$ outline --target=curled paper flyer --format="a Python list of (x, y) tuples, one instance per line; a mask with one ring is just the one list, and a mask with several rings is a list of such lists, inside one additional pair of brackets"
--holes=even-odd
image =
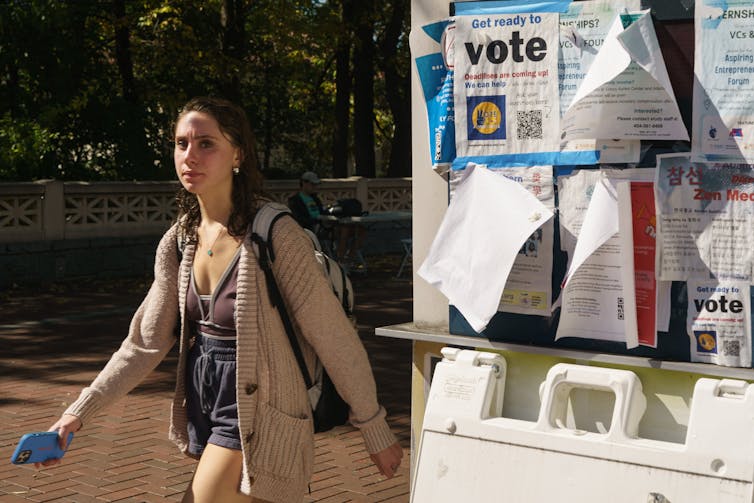
[[(520, 249), (510, 272), (497, 311), (550, 317), (551, 310), (553, 261), (554, 219), (550, 219), (537, 229), (526, 241)], [(520, 184), (550, 210), (555, 211), (555, 196), (552, 166), (532, 166), (495, 169), (489, 171)], [(456, 182), (466, 175), (464, 171), (452, 171), (450, 175), (451, 201), (454, 196)]]
[[(560, 50), (558, 67), (560, 99), (560, 113), (562, 117), (565, 113), (598, 52), (602, 47), (612, 22), (619, 13), (628, 10), (636, 10), (640, 8), (640, 0), (627, 0), (623, 2), (612, 0), (589, 0), (571, 3), (567, 12), (560, 15)], [(578, 139), (565, 142), (561, 145), (561, 151), (599, 151), (599, 164), (622, 163), (637, 163), (640, 158), (640, 140), (600, 139)]]
[(453, 72), (447, 63), (447, 48), (453, 44), (448, 41), (448, 32), (452, 32), (453, 24), (447, 20), (424, 26), (422, 32), (415, 35), (413, 31), (410, 39), (412, 54), (422, 54), (414, 58), (427, 109), (427, 117), (429, 132), (430, 156), (433, 169), (439, 173), (447, 172), (455, 156), (455, 130), (453, 106)]
[(656, 36), (649, 11), (643, 11), (637, 14), (616, 16), (600, 50), (575, 94), (569, 107), (565, 113), (561, 124), (564, 140), (601, 137), (624, 139), (635, 139), (688, 140), (688, 135), (679, 111)]
[(485, 168), (471, 165), (465, 169), (465, 176), (456, 187), (455, 192), (426, 258), (418, 270), (418, 275), (441, 291), (466, 319), (475, 331), (481, 332), (496, 312), (511, 269), (523, 245), (536, 230), (553, 216), (552, 212), (519, 183), (498, 175)]

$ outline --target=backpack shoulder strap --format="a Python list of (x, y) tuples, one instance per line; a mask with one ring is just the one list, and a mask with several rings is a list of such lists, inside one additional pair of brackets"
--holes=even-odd
[(272, 232), (274, 223), (283, 216), (291, 214), (290, 209), (281, 203), (269, 202), (260, 207), (253, 220), (252, 227), (252, 239), (254, 251), (258, 258), (262, 258), (260, 247), (265, 246), (270, 262), (274, 261), (275, 257), (272, 245)]
[(275, 222), (280, 218), (291, 213), (287, 206), (277, 203), (271, 202), (265, 204), (257, 211), (252, 224), (252, 245), (261, 267), (265, 275), (268, 290), (272, 304), (277, 308), (295, 357), (300, 368), (307, 390), (312, 387), (312, 381), (309, 373), (291, 321), (272, 269), (272, 263), (275, 259), (272, 244), (272, 230)]

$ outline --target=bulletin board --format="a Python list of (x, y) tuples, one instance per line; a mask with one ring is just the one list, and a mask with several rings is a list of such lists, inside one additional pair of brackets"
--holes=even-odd
[[(561, 311), (556, 307), (549, 316), (532, 315), (501, 311), (496, 313), (481, 332), (475, 331), (456, 307), (450, 304), (449, 328), (450, 334), (484, 337), (492, 341), (613, 353), (676, 361), (693, 361), (687, 323), (688, 307), (690, 302), (687, 281), (672, 281), (669, 290), (670, 319), (667, 331), (657, 331), (656, 347), (640, 346), (628, 349), (625, 343), (577, 337), (566, 337), (555, 340)], [(694, 2), (680, 1), (642, 0), (641, 9), (651, 9), (652, 21), (682, 123), (690, 139), (693, 135), (695, 42)], [(692, 140), (641, 139), (639, 160), (624, 166), (650, 171), (657, 169), (657, 155), (691, 152)], [(555, 212), (552, 250), (551, 303), (560, 297), (562, 283), (568, 267), (568, 255), (561, 246), (559, 213)], [(553, 175), (556, 180), (562, 174), (571, 172), (573, 166), (553, 164)], [(459, 3), (450, 3), (450, 16), (455, 15)], [(581, 165), (578, 169), (601, 169), (597, 166)], [(556, 182), (555, 193), (555, 205), (560, 205)], [(752, 353), (750, 342), (744, 351)], [(614, 168), (620, 169), (621, 164), (614, 164)]]

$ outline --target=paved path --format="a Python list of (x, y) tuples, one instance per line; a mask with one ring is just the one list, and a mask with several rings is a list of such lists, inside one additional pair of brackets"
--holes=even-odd
[[(196, 463), (182, 455), (167, 438), (169, 403), (174, 384), (175, 351), (132, 393), (102, 414), (77, 435), (61, 466), (39, 471), (29, 466), (15, 466), (8, 462), (18, 438), (25, 432), (47, 430), (67, 405), (76, 398), (81, 388), (90, 382), (124, 337), (131, 315), (148, 286), (144, 279), (83, 281), (34, 290), (21, 288), (0, 294), (0, 426), (0, 502), (33, 501), (96, 502), (105, 501), (140, 502), (179, 501)], [(401, 442), (406, 456), (397, 476), (386, 481), (371, 464), (358, 431), (348, 425), (316, 436), (316, 468), (306, 502), (409, 502), (409, 467), (411, 342), (374, 337), (374, 327), (408, 321), (412, 315), (411, 283), (392, 279), (400, 257), (370, 266), (368, 276), (354, 276), (360, 334), (372, 361), (382, 403), (388, 408), (388, 421)]]

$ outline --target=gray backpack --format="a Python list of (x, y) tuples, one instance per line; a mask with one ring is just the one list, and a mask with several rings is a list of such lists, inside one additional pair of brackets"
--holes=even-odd
[[(252, 241), (261, 267), (265, 275), (271, 301), (278, 310), (306, 385), (311, 406), (315, 432), (327, 431), (347, 422), (349, 407), (338, 393), (318, 358), (313, 380), (305, 363), (299, 343), (271, 267), (275, 259), (272, 243), (272, 232), (274, 224), (279, 218), (290, 214), (288, 207), (278, 203), (268, 203), (259, 209), (252, 225)], [(307, 230), (314, 244), (316, 257), (325, 276), (329, 281), (347, 316), (353, 321), (353, 292), (350, 280), (340, 264), (323, 252), (316, 236)]]
[[(308, 229), (304, 229), (314, 244), (315, 256), (331, 286), (334, 293), (339, 300), (347, 316), (353, 321), (354, 296), (351, 281), (343, 267), (334, 259), (324, 252), (317, 236)], [(254, 219), (252, 227), (252, 235), (257, 235), (269, 250), (270, 261), (274, 262), (274, 252), (270, 247), (273, 225), (278, 219), (286, 215), (291, 215), (290, 208), (280, 203), (270, 202), (261, 207)], [(260, 258), (260, 242), (254, 240), (256, 256)]]

